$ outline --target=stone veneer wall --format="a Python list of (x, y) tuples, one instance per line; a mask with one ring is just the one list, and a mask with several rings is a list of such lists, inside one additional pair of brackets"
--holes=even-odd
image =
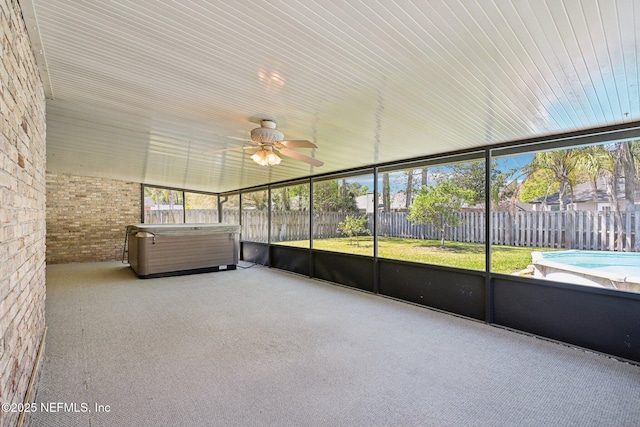
[(48, 264), (60, 263), (122, 260), (125, 229), (128, 224), (141, 223), (141, 184), (109, 179), (65, 174), (47, 173), (47, 250), (46, 255)]
[[(0, 403), (22, 403), (25, 397), (45, 328), (45, 261), (46, 147), (45, 96), (30, 42), (17, 0), (0, 0), (0, 41), (1, 45), (0, 66)], [(20, 413), (0, 410), (0, 427), (16, 426)], [(31, 400), (35, 395), (35, 390), (31, 391)]]

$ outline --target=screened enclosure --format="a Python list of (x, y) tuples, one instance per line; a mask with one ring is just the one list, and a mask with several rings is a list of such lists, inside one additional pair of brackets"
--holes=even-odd
[[(632, 131), (623, 130), (609, 134), (583, 135), (542, 142), (514, 144), (374, 166), (342, 173), (315, 176), (226, 194), (198, 196), (199, 218), (209, 209), (212, 219), (241, 225), (241, 256), (246, 260), (423, 305), (595, 349), (633, 360), (640, 360), (640, 349), (625, 344), (634, 329), (640, 297), (639, 247), (640, 221), (640, 138)], [(157, 207), (173, 196), (165, 212), (151, 216), (187, 221), (194, 206), (190, 193), (174, 194), (148, 189)], [(582, 251), (576, 260), (590, 256), (588, 263), (568, 263), (576, 251)], [(175, 207), (183, 199), (183, 211)], [(570, 264), (559, 268), (560, 261)]]

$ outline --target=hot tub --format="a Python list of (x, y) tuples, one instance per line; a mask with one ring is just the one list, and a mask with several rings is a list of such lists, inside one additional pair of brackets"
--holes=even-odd
[(532, 257), (534, 268), (534, 276), (562, 282), (591, 286), (611, 288), (634, 292), (640, 292), (640, 253), (601, 251), (568, 250), (553, 252), (532, 252)]
[(171, 275), (189, 274), (225, 270), (234, 270), (238, 262), (239, 250), (239, 225), (216, 224), (181, 224), (173, 225), (159, 224), (136, 224), (127, 226), (128, 258), (129, 265), (140, 278), (147, 278)]

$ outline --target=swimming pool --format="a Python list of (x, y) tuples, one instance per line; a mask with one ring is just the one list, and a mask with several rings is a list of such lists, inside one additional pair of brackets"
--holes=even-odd
[(566, 250), (568, 251), (544, 252), (532, 252), (532, 257), (535, 277), (564, 282), (590, 286), (603, 287), (635, 292), (640, 292), (640, 253), (599, 251)]

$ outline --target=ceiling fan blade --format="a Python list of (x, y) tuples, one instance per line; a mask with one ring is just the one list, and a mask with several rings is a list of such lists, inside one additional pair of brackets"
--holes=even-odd
[(317, 148), (317, 145), (309, 141), (305, 140), (285, 140), (280, 142), (281, 145), (287, 148)]
[(282, 155), (296, 159), (317, 167), (321, 166), (325, 163), (321, 161), (301, 153), (291, 150), (287, 148), (279, 148), (278, 150)]

